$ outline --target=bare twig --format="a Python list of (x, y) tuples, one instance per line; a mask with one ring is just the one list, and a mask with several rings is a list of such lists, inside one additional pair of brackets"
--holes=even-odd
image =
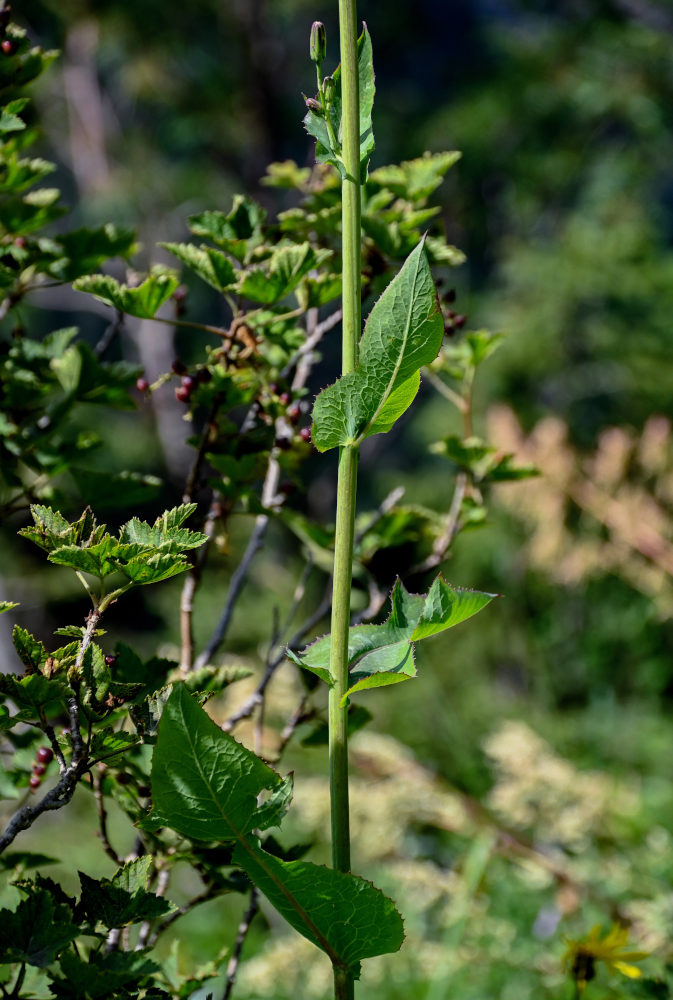
[(123, 864), (123, 858), (119, 856), (112, 846), (109, 837), (107, 826), (107, 814), (102, 787), (103, 768), (98, 767), (96, 773), (92, 773), (92, 783), (97, 809), (99, 824), (99, 836), (102, 842), (106, 854), (118, 865)]
[[(135, 948), (136, 951), (142, 950), (148, 946), (152, 927), (152, 921), (147, 920), (142, 923), (140, 929), (138, 939)], [(163, 897), (168, 887), (170, 880), (170, 869), (166, 867), (160, 869), (157, 876), (157, 886), (155, 892), (156, 896)]]
[(103, 356), (115, 338), (123, 328), (125, 315), (122, 311), (115, 310), (115, 318), (111, 321), (98, 342), (93, 349), (93, 353), (99, 358)]
[(451, 504), (446, 519), (444, 528), (440, 535), (435, 539), (432, 552), (424, 561), (412, 569), (412, 574), (422, 573), (435, 568), (444, 560), (459, 529), (459, 520), (461, 509), (467, 486), (467, 476), (466, 472), (460, 472), (457, 476)]
[(227, 968), (227, 978), (222, 1000), (230, 1000), (239, 965), (244, 943), (252, 921), (259, 910), (258, 890), (253, 886), (251, 890), (250, 903), (239, 925), (233, 952)]
[[(269, 514), (259, 514), (256, 519), (253, 530), (242, 558), (232, 576), (224, 608), (219, 621), (203, 652), (197, 658), (195, 664), (196, 669), (210, 662), (224, 640), (237, 602), (245, 584), (252, 563), (264, 540), (269, 522)], [(280, 467), (274, 450), (270, 456), (262, 492), (262, 505), (269, 508), (276, 498), (280, 476)]]
[(307, 635), (325, 616), (329, 612), (331, 605), (331, 581), (323, 599), (317, 609), (302, 625), (295, 633), (285, 647), (280, 651), (268, 662), (264, 673), (255, 691), (237, 711), (227, 720), (222, 725), (222, 729), (229, 732), (237, 723), (250, 716), (253, 712), (262, 702), (265, 690), (277, 669), (286, 658), (286, 648), (297, 649)]

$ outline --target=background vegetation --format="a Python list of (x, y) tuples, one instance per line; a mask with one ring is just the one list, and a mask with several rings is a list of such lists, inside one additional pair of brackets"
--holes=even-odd
[[(487, 525), (462, 535), (445, 573), (451, 582), (505, 594), (477, 622), (422, 650), (422, 678), (403, 690), (377, 696), (374, 721), (355, 742), (354, 868), (367, 866), (381, 886), (402, 900), (412, 944), (395, 957), (369, 963), (366, 997), (558, 997), (564, 995), (563, 935), (582, 939), (595, 923), (626, 922), (637, 945), (655, 954), (643, 967), (656, 985), (600, 971), (593, 996), (669, 996), (664, 980), (673, 916), (673, 795), (671, 784), (673, 501), (671, 318), (673, 311), (673, 76), (671, 7), (655, 0), (419, 2), (403, 5), (371, 0), (360, 5), (375, 41), (377, 165), (455, 147), (464, 154), (442, 188), (447, 239), (466, 251), (467, 262), (446, 275), (471, 326), (506, 330), (508, 339), (484, 370), (476, 402), (476, 429), (542, 470), (539, 479), (494, 489)], [(246, 190), (274, 211), (288, 206), (283, 193), (258, 184), (270, 159), (311, 163), (313, 146), (299, 124), (304, 109), (298, 93), (315, 85), (306, 55), (309, 22), (320, 17), (336, 52), (335, 12), (326, 0), (201, 0), (133, 3), (35, 0), (18, 16), (36, 42), (64, 53), (40, 83), (38, 107), (44, 131), (43, 155), (59, 162), (57, 180), (72, 205), (67, 227), (106, 222), (140, 225), (141, 266), (161, 258), (154, 241), (185, 239), (185, 217), (213, 206), (228, 210), (234, 191)], [(88, 411), (82, 430), (95, 430), (104, 444), (90, 455), (94, 469), (106, 474), (128, 467), (162, 480), (144, 514), (173, 505), (187, 461), (181, 408), (168, 389), (112, 422)], [(444, 507), (454, 481), (425, 446), (439, 435), (457, 432), (449, 409), (434, 396), (411, 426), (372, 452), (362, 502), (371, 509), (401, 480), (411, 504)], [(22, 601), (23, 624), (47, 635), (58, 620), (80, 620), (83, 602), (14, 535), (25, 519), (15, 515), (2, 526), (2, 589)], [(261, 647), (271, 638), (274, 608), (293, 584), (292, 542), (280, 532), (254, 572), (230, 631), (226, 657), (259, 669)], [(329, 986), (307, 945), (279, 930), (270, 943), (253, 935), (239, 997), (320, 997)], [(176, 589), (171, 583), (112, 612), (109, 627), (148, 654), (177, 642)], [(95, 344), (107, 324), (89, 300), (63, 289), (43, 289), (23, 309), (21, 320), (32, 330), (76, 323)], [(189, 362), (203, 350), (203, 340), (140, 323), (130, 328), (119, 349), (152, 379), (178, 355)], [(249, 527), (237, 522), (221, 544), (222, 556), (197, 621), (201, 642), (208, 636)], [(326, 837), (328, 812), (321, 781), (298, 781), (298, 827), (307, 839)], [(181, 928), (181, 961), (187, 967), (213, 956), (213, 910), (193, 914)], [(291, 499), (297, 509), (322, 517), (334, 499), (334, 466), (316, 458), (311, 489)], [(297, 681), (288, 666), (268, 700), (279, 717), (294, 704)], [(103, 497), (114, 525), (137, 511), (133, 495), (116, 490)], [(30, 847), (44, 850), (66, 816), (58, 815), (30, 832)], [(297, 746), (289, 755), (299, 774), (321, 770), (315, 751)], [(93, 845), (85, 864), (106, 873), (110, 864)], [(0, 618), (3, 666), (14, 661), (4, 620)], [(196, 287), (187, 296), (190, 312), (211, 306)], [(333, 371), (337, 350), (325, 343), (325, 371)], [(79, 823), (95, 825), (81, 796)]]

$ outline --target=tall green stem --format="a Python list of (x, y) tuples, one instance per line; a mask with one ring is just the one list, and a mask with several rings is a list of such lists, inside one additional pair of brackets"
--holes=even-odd
[[(338, 476), (330, 668), (334, 683), (329, 696), (329, 732), (332, 856), (334, 869), (350, 871), (350, 853), (348, 779), (347, 709), (340, 706), (348, 684), (348, 643), (358, 452), (357, 448), (347, 447), (340, 450)], [(342, 183), (343, 329), (342, 374), (354, 371), (357, 359), (357, 347), (361, 330), (360, 307), (361, 242), (359, 100), (356, 0), (339, 0), (342, 104), (342, 156), (347, 176)], [(353, 978), (340, 969), (334, 969), (334, 1000), (350, 1000), (354, 994)]]

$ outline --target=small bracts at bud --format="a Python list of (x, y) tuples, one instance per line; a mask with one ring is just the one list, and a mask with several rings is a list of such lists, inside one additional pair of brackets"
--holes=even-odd
[(310, 60), (319, 66), (324, 61), (326, 53), (326, 33), (325, 26), (321, 21), (316, 21), (312, 24), (310, 36)]

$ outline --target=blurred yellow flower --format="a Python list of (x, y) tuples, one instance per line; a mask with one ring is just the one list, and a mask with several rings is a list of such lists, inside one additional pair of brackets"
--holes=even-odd
[(642, 974), (641, 970), (631, 963), (643, 960), (650, 955), (645, 951), (632, 951), (625, 949), (628, 939), (628, 929), (615, 924), (603, 937), (600, 925), (595, 925), (584, 939), (566, 939), (567, 948), (562, 960), (565, 969), (570, 972), (575, 981), (579, 996), (583, 993), (588, 982), (596, 976), (595, 964), (600, 961), (608, 968), (616, 971), (629, 978), (639, 978)]

